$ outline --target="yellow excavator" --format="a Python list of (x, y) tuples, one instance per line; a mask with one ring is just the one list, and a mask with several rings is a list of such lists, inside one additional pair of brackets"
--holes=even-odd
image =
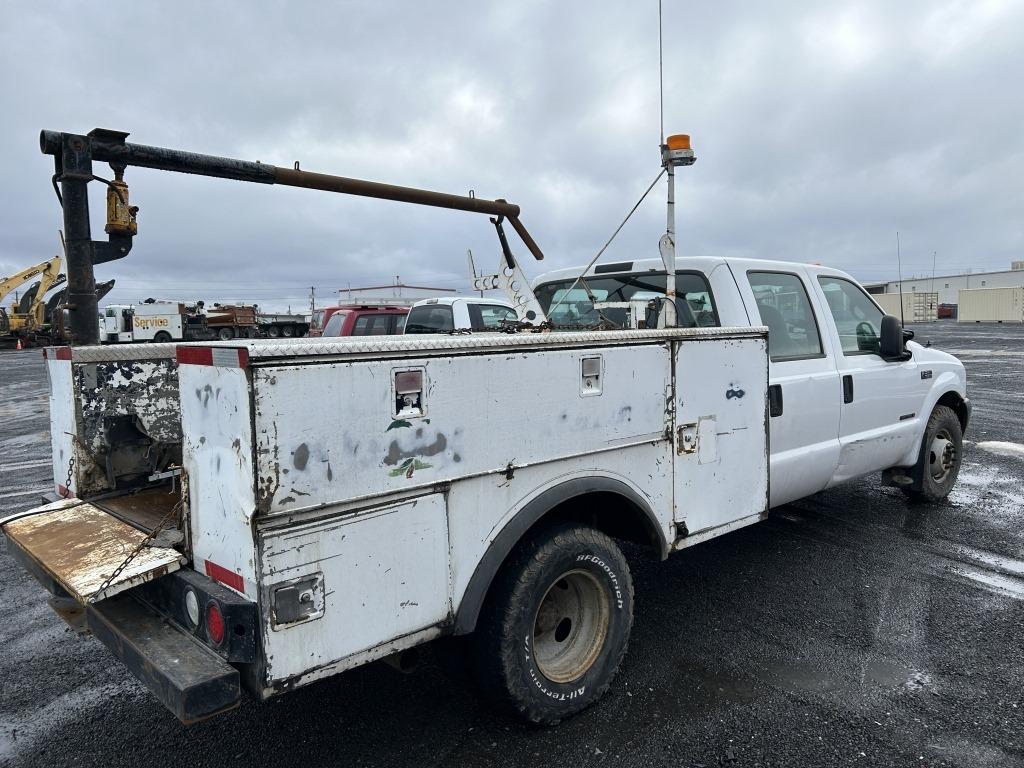
[[(28, 339), (44, 331), (45, 310), (46, 306), (45, 295), (50, 289), (64, 281), (64, 275), (60, 274), (61, 258), (56, 256), (51, 259), (29, 267), (8, 277), (0, 278), (0, 339), (11, 340), (18, 338)], [(9, 310), (2, 305), (8, 295), (20, 285), (39, 275), (39, 281), (28, 289), (20, 301), (12, 303)]]

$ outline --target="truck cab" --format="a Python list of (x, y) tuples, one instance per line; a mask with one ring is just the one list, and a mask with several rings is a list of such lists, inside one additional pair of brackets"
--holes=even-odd
[[(677, 259), (676, 292), (691, 311), (680, 323), (695, 326), (765, 326), (769, 329), (770, 505), (779, 506), (843, 482), (875, 472), (885, 472), (884, 481), (927, 496), (943, 496), (952, 487), (959, 464), (960, 440), (970, 415), (964, 366), (952, 355), (914, 343), (910, 331), (899, 354), (887, 356), (882, 348), (884, 312), (853, 278), (839, 270), (816, 265), (754, 259), (683, 257)], [(585, 287), (577, 282), (580, 268), (550, 272), (534, 280), (534, 293), (556, 328), (584, 328), (603, 320), (620, 325), (628, 322), (626, 309), (600, 309), (603, 302), (623, 302), (665, 294), (666, 272), (660, 259), (596, 265), (583, 276)], [(952, 413), (960, 434), (948, 422)]]
[[(350, 305), (322, 309), (328, 319), (318, 330), (316, 335), (325, 337), (395, 335), (402, 334), (409, 309), (404, 306), (383, 306)], [(312, 325), (309, 334), (313, 335)]]
[(449, 333), (458, 330), (471, 330), (475, 332), (500, 331), (503, 323), (517, 321), (518, 317), (512, 304), (506, 300), (472, 297), (427, 298), (414, 304), (406, 321), (404, 334), (415, 334)]

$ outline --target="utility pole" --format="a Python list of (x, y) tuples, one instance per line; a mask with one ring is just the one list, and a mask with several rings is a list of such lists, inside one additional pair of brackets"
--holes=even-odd
[(315, 286), (311, 286), (310, 291), (310, 314), (312, 315), (315, 311)]

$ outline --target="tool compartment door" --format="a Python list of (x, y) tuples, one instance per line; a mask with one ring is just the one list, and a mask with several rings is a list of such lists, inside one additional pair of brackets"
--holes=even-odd
[(81, 603), (95, 602), (179, 569), (183, 561), (181, 554), (172, 548), (142, 546), (115, 579), (110, 578), (145, 539), (146, 534), (94, 505), (74, 499), (66, 499), (33, 509), (0, 522), (0, 527), (8, 538), (12, 554), (54, 594), (66, 593)]
[(758, 520), (768, 512), (768, 436), (767, 413), (768, 359), (764, 335), (720, 340), (696, 340), (679, 342), (675, 358), (676, 398), (676, 433), (674, 481), (675, 520), (685, 524), (689, 536), (725, 526), (736, 527)]
[(451, 611), (451, 586), (445, 494), (435, 493), (359, 513), (261, 533), (261, 574), (265, 612), (264, 642), (268, 685), (310, 673), (310, 679), (320, 676), (318, 670), (361, 652), (450, 620)]

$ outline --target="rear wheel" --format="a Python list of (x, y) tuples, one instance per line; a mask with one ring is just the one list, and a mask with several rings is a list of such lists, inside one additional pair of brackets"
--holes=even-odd
[(289, 338), (294, 335), (294, 330), (293, 326), (289, 325), (282, 326), (282, 335)]
[(218, 338), (222, 340), (229, 340), (234, 337), (234, 333), (232, 328), (228, 327), (221, 327), (218, 332)]
[(478, 623), (474, 652), (474, 669), (486, 694), (530, 723), (553, 725), (585, 708), (603, 695), (616, 673), (627, 646), (632, 624), (633, 589), (628, 566), (620, 550), (608, 536), (589, 526), (568, 524), (542, 530), (520, 544), (496, 579)]
[(276, 338), (280, 336), (280, 326), (272, 325), (268, 327), (267, 332), (268, 337), (272, 338)]
[(933, 411), (927, 424), (917, 465), (914, 469), (915, 484), (907, 489), (908, 496), (922, 501), (935, 502), (946, 498), (955, 484), (961, 463), (963, 450), (961, 425), (955, 412), (947, 406), (937, 406)]
[(172, 340), (170, 333), (163, 331), (158, 331), (154, 336), (153, 342), (158, 343), (166, 343)]

